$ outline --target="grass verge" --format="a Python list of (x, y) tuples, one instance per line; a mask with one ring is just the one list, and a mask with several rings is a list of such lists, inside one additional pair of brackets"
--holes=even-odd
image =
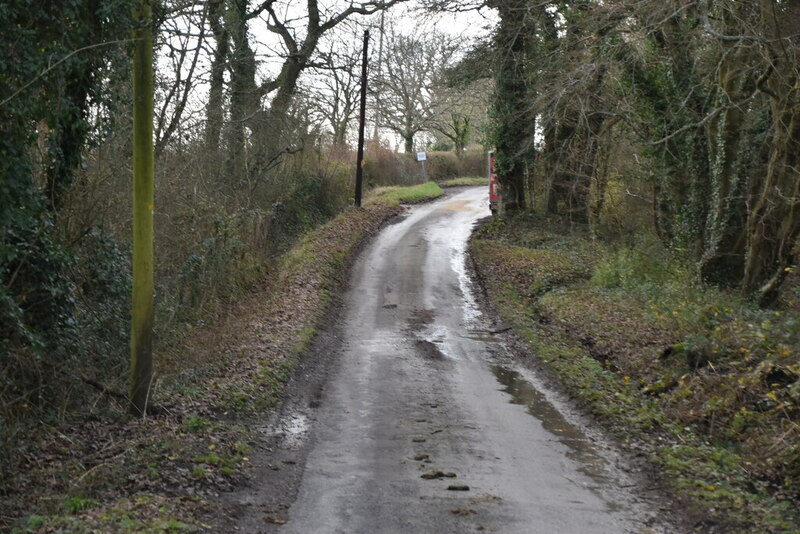
[(401, 187), (395, 186), (378, 188), (374, 190), (368, 202), (383, 202), (391, 205), (406, 204), (411, 204), (425, 201), (442, 196), (444, 192), (433, 180), (425, 183), (409, 187)]
[(6, 476), (0, 484), (3, 505), (0, 514), (0, 529), (15, 532), (183, 532), (222, 527), (219, 522), (225, 513), (216, 502), (218, 494), (240, 485), (247, 477), (248, 454), (257, 438), (252, 430), (280, 401), (283, 388), (297, 361), (312, 341), (338, 289), (344, 285), (349, 265), (365, 239), (375, 234), (386, 221), (403, 210), (399, 203), (438, 197), (442, 192), (434, 183), (407, 189), (398, 188), (370, 195), (362, 209), (351, 209), (306, 236), (282, 258), (278, 269), (245, 297), (230, 305), (228, 312), (221, 320), (194, 331), (178, 362), (156, 362), (163, 374), (156, 378), (153, 396), (161, 414), (141, 420), (130, 420), (123, 405), (104, 414), (75, 415), (58, 424), (40, 423), (18, 445), (17, 454), (2, 467)]
[(444, 188), (448, 187), (482, 185), (486, 185), (488, 188), (489, 182), (488, 178), (484, 177), (465, 177), (461, 178), (457, 178), (438, 182), (439, 186)]
[(541, 222), (523, 218), (509, 223), (497, 218), (477, 231), (470, 245), (476, 269), (494, 307), (542, 365), (551, 370), (565, 389), (631, 450), (651, 457), (666, 486), (685, 504), (698, 529), (718, 528), (726, 532), (800, 532), (800, 429), (798, 425), (800, 329), (800, 314), (792, 310), (757, 310), (731, 294), (694, 283), (688, 269), (650, 243), (617, 251)]

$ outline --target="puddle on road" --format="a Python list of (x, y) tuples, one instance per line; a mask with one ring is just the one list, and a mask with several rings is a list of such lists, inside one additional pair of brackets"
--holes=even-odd
[(308, 417), (303, 414), (290, 414), (283, 417), (279, 420), (274, 425), (258, 429), (267, 436), (274, 437), (281, 436), (285, 448), (292, 448), (302, 443), (305, 439), (309, 430), (310, 424)]
[(468, 241), (475, 223), (473, 220), (468, 226), (461, 230), (461, 235), (453, 238), (451, 242), (452, 249), (451, 254), (451, 268), (455, 274), (458, 281), (458, 286), (463, 297), (463, 321), (466, 326), (474, 325), (479, 322), (482, 315), (472, 291), (472, 282), (467, 270), (466, 264)]
[(458, 211), (464, 211), (468, 210), (471, 202), (470, 200), (457, 200), (444, 205), (439, 209)]
[[(587, 436), (575, 425), (567, 421), (564, 417), (546, 398), (543, 393), (536, 389), (517, 372), (500, 365), (492, 365), (491, 369), (499, 383), (506, 387), (502, 390), (511, 395), (510, 403), (526, 406), (529, 413), (540, 421), (544, 429), (551, 433), (562, 443), (568, 447), (567, 456), (580, 464), (578, 470), (599, 484), (608, 484), (610, 481), (607, 474), (607, 462), (600, 455)], [(611, 508), (614, 503), (608, 503)]]

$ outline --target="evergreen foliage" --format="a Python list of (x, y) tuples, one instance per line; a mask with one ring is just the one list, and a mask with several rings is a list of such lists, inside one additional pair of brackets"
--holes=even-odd
[[(42, 375), (52, 375), (54, 365), (69, 359), (75, 342), (75, 290), (68, 273), (76, 261), (58, 231), (57, 222), (67, 193), (82, 162), (84, 147), (102, 140), (108, 118), (106, 105), (113, 96), (111, 81), (126, 63), (124, 41), (128, 36), (130, 4), (128, 0), (44, 2), (29, 0), (14, 0), (0, 5), (0, 21), (4, 34), (0, 44), (0, 178), (0, 332), (4, 388), (9, 384), (24, 397), (34, 400), (46, 394), (42, 386)], [(22, 363), (27, 359), (14, 355), (20, 349), (36, 353), (34, 365)]]

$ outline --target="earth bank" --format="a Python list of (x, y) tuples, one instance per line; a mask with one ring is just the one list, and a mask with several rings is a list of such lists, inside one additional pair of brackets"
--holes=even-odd
[(782, 310), (759, 311), (731, 295), (693, 282), (685, 267), (646, 245), (615, 250), (552, 222), (527, 217), (486, 221), (474, 234), (470, 245), (475, 271), (494, 310), (524, 346), (532, 365), (548, 370), (565, 391), (622, 441), (632, 455), (650, 457), (656, 474), (685, 506), (699, 531), (796, 532), (800, 527), (798, 516), (800, 429), (798, 422), (798, 312), (786, 304)]

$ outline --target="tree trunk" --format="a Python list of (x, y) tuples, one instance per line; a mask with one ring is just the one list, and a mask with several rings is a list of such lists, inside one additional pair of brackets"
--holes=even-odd
[(210, 69), (209, 93), (206, 108), (206, 118), (205, 141), (206, 147), (210, 154), (216, 154), (219, 149), (220, 140), (224, 115), (224, 74), (230, 48), (230, 42), (229, 35), (224, 23), (224, 0), (212, 0), (209, 5), (209, 21), (216, 45)]
[(796, 244), (800, 230), (800, 142), (800, 87), (796, 78), (782, 82), (784, 96), (773, 101), (774, 132), (771, 156), (763, 189), (748, 222), (749, 243), (744, 271), (743, 290), (745, 294), (754, 296), (760, 306), (768, 306), (777, 298), (779, 288), (787, 273), (787, 269), (794, 264), (796, 255)]
[(153, 248), (154, 156), (153, 133), (154, 99), (153, 52), (153, 34), (151, 10), (151, 0), (141, 0), (134, 10), (133, 111), (133, 246), (132, 269), (133, 283), (131, 331), (130, 410), (133, 415), (145, 415), (152, 379), (152, 355), (154, 311)]
[(247, 0), (236, 0), (228, 11), (228, 26), (233, 46), (233, 54), (231, 58), (231, 87), (230, 120), (227, 143), (228, 159), (226, 163), (228, 180), (233, 184), (247, 183), (249, 179), (247, 170), (246, 125), (251, 116), (257, 111), (258, 107), (254, 102), (257, 98), (257, 89), (255, 83), (255, 55), (249, 43), (247, 19)]
[(306, 67), (309, 58), (316, 48), (319, 39), (322, 34), (320, 29), (309, 28), (305, 40), (298, 51), (285, 60), (278, 78), (279, 84), (275, 95), (271, 100), (269, 108), (266, 113), (260, 114), (254, 127), (256, 137), (262, 145), (263, 151), (261, 158), (262, 162), (268, 164), (273, 161), (283, 153), (290, 149), (293, 141), (290, 134), (289, 121), (290, 110), (300, 74)]
[(451, 123), (453, 131), (453, 135), (451, 139), (453, 142), (455, 155), (459, 158), (463, 157), (465, 149), (470, 137), (470, 132), (471, 126), (469, 117), (456, 114), (452, 114), (451, 119)]
[[(694, 50), (686, 47), (692, 42), (692, 29), (697, 18), (696, 7), (690, 4), (685, 6), (675, 0), (663, 2), (656, 14), (643, 10), (639, 15), (645, 28), (651, 24), (650, 16), (659, 19), (659, 26), (648, 33), (648, 54), (643, 57), (635, 48), (619, 48), (623, 53), (619, 58), (625, 66), (624, 76), (635, 91), (644, 132), (649, 142), (648, 155), (655, 165), (652, 178), (657, 196), (654, 207), (659, 234), (666, 245), (688, 250), (691, 257), (698, 259), (702, 253), (708, 202), (710, 196), (707, 148), (703, 126), (687, 127), (693, 124), (699, 124), (708, 113), (708, 102), (702, 89), (704, 83), (697, 74)], [(661, 12), (670, 14), (664, 19)]]
[(601, 217), (605, 204), (609, 173), (609, 167), (611, 152), (610, 146), (613, 140), (609, 139), (612, 135), (613, 128), (619, 119), (604, 122), (598, 134), (597, 145), (595, 151), (591, 182), (590, 198), (588, 208), (588, 220), (592, 234), (596, 237), (600, 235), (600, 229)]
[[(745, 111), (739, 106), (733, 106), (722, 112), (718, 120), (708, 122), (707, 135), (709, 152), (711, 192), (708, 219), (706, 225), (704, 249), (698, 264), (700, 276), (705, 282), (725, 286), (738, 285), (742, 281), (746, 248), (746, 213), (747, 175), (737, 164), (744, 127)], [(734, 53), (726, 47), (726, 59), (720, 64), (718, 77), (719, 91), (718, 105), (741, 101), (753, 90), (746, 71), (751, 47), (742, 47)], [(736, 32), (732, 27), (728, 32)]]
[(333, 144), (336, 146), (342, 146), (342, 147), (346, 145), (347, 121), (345, 118), (340, 121), (338, 121), (333, 124)]
[(404, 141), (404, 149), (406, 153), (412, 155), (414, 151), (414, 134), (412, 133), (410, 134), (405, 134), (402, 136)]
[(76, 169), (80, 166), (83, 144), (88, 132), (87, 124), (85, 120), (88, 92), (90, 84), (88, 74), (72, 72), (73, 78), (66, 83), (62, 100), (62, 109), (56, 114), (54, 123), (50, 124), (50, 134), (48, 140), (48, 159), (46, 167), (46, 180), (45, 191), (48, 210), (56, 216), (62, 207), (65, 195), (72, 184)]
[(760, 88), (770, 96), (773, 128), (770, 158), (765, 181), (748, 219), (748, 246), (742, 287), (745, 294), (754, 297), (760, 306), (768, 306), (777, 299), (781, 285), (796, 258), (797, 239), (800, 234), (800, 69), (800, 52), (796, 46), (786, 40), (785, 36), (795, 34), (800, 20), (800, 0), (791, 0), (778, 7), (772, 0), (761, 0), (760, 5), (769, 54), (770, 74), (768, 80)]
[(497, 46), (501, 57), (498, 67), (495, 92), (492, 104), (495, 119), (494, 134), (496, 148), (495, 152), (498, 180), (501, 187), (502, 209), (506, 212), (513, 212), (526, 209), (525, 184), (525, 172), (535, 133), (535, 117), (529, 116), (528, 73), (526, 69), (526, 58), (530, 35), (532, 31), (526, 2), (519, 0), (507, 0), (495, 3), (500, 17)]

